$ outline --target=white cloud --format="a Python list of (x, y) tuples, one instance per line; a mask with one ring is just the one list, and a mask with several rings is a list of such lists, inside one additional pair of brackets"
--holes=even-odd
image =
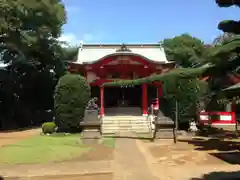
[(68, 33), (64, 34), (60, 37), (57, 39), (62, 42), (63, 42), (63, 46), (73, 45), (74, 46), (80, 44), (80, 39), (78, 39), (76, 35), (72, 33)]
[(89, 33), (86, 33), (81, 36), (77, 36), (76, 34), (72, 33), (66, 33), (62, 35), (58, 40), (66, 43), (64, 44), (63, 42), (63, 46), (71, 45), (76, 46), (74, 45), (78, 45), (82, 43), (90, 43), (94, 42), (101, 41), (102, 37), (101, 35), (97, 35)]

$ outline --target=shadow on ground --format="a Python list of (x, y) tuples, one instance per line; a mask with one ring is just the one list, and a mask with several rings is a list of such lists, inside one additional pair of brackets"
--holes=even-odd
[(199, 136), (208, 137), (224, 139), (225, 138), (232, 139), (237, 138), (239, 134), (239, 129), (237, 132), (233, 127), (231, 130), (227, 130), (227, 128), (223, 129), (224, 128), (211, 127), (205, 128), (207, 127), (203, 128), (202, 128), (200, 132), (198, 134)]
[(201, 151), (208, 151), (212, 150), (223, 151), (233, 151), (240, 150), (240, 140), (239, 142), (232, 140), (225, 140), (216, 138), (208, 139), (209, 140), (194, 138), (190, 140), (177, 140), (180, 142), (186, 142), (195, 146), (197, 147), (194, 149)]
[(202, 177), (198, 178), (191, 178), (191, 180), (240, 180), (240, 171), (235, 171), (237, 172), (213, 172), (206, 174), (205, 173)]
[(207, 139), (209, 140), (201, 139), (192, 139), (190, 140), (178, 140), (181, 142), (185, 142), (189, 144), (191, 144), (195, 146), (195, 150), (200, 151), (214, 151), (208, 153), (213, 156), (230, 164), (240, 164), (240, 142), (239, 142), (232, 140), (214, 139)]

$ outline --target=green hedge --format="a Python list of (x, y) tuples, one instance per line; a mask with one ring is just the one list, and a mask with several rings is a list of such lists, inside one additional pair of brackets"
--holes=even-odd
[(79, 129), (79, 124), (80, 122), (83, 118), (85, 109), (90, 98), (90, 87), (86, 79), (83, 77), (79, 75), (73, 74), (68, 74), (62, 77), (61, 77), (55, 89), (54, 102), (55, 108), (56, 120), (55, 120), (59, 130), (60, 131), (68, 132), (69, 131), (75, 131)]
[(56, 127), (57, 127), (55, 123), (53, 122), (45, 122), (44, 124), (43, 122), (42, 129), (42, 133), (45, 134), (51, 134), (55, 132), (56, 131)]

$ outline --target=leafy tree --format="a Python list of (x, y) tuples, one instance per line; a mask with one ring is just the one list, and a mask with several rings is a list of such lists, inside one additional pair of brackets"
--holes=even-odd
[(77, 58), (79, 47), (75, 46), (77, 47), (72, 46), (74, 47), (71, 46), (69, 47), (63, 47), (62, 52), (63, 50), (63, 60), (68, 61), (76, 61), (77, 59)]
[(195, 37), (193, 37), (188, 34), (182, 34), (182, 35), (174, 37), (174, 38), (165, 39), (161, 42), (165, 50), (166, 55), (168, 60), (175, 61), (179, 65), (185, 68), (191, 67), (204, 61), (207, 56), (207, 49), (204, 44), (201, 40)]
[(50, 1), (52, 0), (39, 1), (35, 0), (30, 1), (24, 0), (9, 0), (7, 1), (2, 1), (0, 5), (2, 10), (0, 15), (5, 18), (0, 18), (0, 31), (1, 43), (6, 47), (13, 51), (12, 55), (16, 54), (15, 50), (23, 53), (28, 60), (35, 61), (37, 60), (41, 62), (47, 59), (42, 59), (42, 57), (46, 57), (50, 58), (48, 52), (52, 53), (51, 49), (55, 48), (55, 41), (60, 35), (62, 26), (65, 22), (65, 14), (64, 7), (59, 0)]
[(71, 131), (75, 130), (79, 128), (80, 122), (83, 118), (85, 109), (90, 98), (90, 87), (86, 79), (80, 75), (68, 74), (66, 75), (65, 75), (60, 78), (55, 90), (54, 101), (56, 117), (56, 123), (59, 128), (60, 131)]
[(171, 78), (171, 81), (167, 80), (164, 81), (164, 87), (163, 85), (164, 93), (164, 98), (166, 101), (166, 107), (163, 107), (163, 111), (166, 115), (172, 117), (170, 118), (175, 119), (176, 103), (176, 99), (178, 102), (178, 108), (180, 123), (180, 127), (183, 128), (188, 128), (189, 119), (190, 120), (194, 120), (201, 109), (200, 104), (202, 101), (206, 99), (206, 96), (208, 92), (208, 85), (207, 83), (196, 78), (186, 79), (179, 79)]
[[(231, 34), (231, 38), (227, 41), (223, 42), (220, 46), (218, 46), (213, 54), (214, 56), (218, 58), (218, 59), (217, 63), (221, 63), (223, 61), (229, 61), (226, 63), (235, 63), (235, 60), (238, 60), (239, 62), (240, 44), (240, 36), (236, 35), (239, 34), (240, 34), (240, 21), (239, 21), (226, 20), (219, 23), (218, 28), (224, 32), (225, 33)], [(238, 5), (239, 7), (240, 3), (239, 2), (230, 0), (216, 0), (216, 2), (219, 6), (220, 7), (228, 7), (234, 5)]]
[(213, 40), (213, 46), (217, 46), (225, 44), (233, 40), (238, 38), (239, 36), (236, 35), (231, 33), (224, 32), (224, 33), (220, 35)]
[(64, 7), (60, 0), (46, 0), (42, 1), (34, 0), (12, 0), (4, 1), (6, 0), (0, 2), (0, 6), (1, 10), (0, 15), (0, 60), (6, 64), (5, 68), (0, 70), (2, 75), (0, 79), (2, 85), (0, 91), (1, 91), (0, 98), (2, 100), (0, 104), (2, 117), (0, 124), (2, 124), (2, 128), (6, 128), (7, 124), (16, 124), (16, 126), (25, 126), (31, 124), (35, 124), (36, 115), (38, 111), (42, 111), (53, 108), (53, 95), (54, 87), (59, 76), (64, 75), (64, 66), (61, 60), (63, 52), (61, 47), (57, 39), (61, 33), (61, 27), (66, 21), (66, 17)]

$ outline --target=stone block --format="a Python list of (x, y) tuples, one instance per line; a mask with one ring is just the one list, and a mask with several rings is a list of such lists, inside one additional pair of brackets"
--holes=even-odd
[(82, 134), (81, 135), (81, 139), (84, 144), (98, 144), (101, 138), (101, 134), (99, 130), (98, 129), (94, 130), (93, 129), (89, 130), (83, 130)]

